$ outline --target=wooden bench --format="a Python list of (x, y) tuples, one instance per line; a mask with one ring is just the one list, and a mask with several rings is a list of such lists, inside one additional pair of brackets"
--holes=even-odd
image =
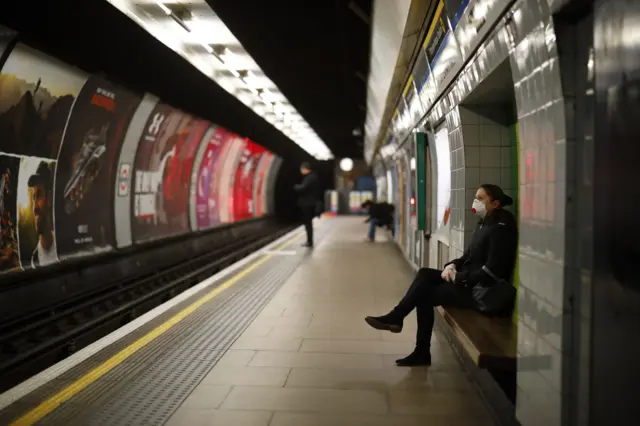
[(438, 307), (437, 309), (451, 329), (453, 334), (478, 368), (493, 370), (517, 370), (517, 328), (510, 318), (491, 318), (472, 310)]

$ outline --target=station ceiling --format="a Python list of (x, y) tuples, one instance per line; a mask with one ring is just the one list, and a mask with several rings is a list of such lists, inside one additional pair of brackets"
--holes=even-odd
[[(366, 85), (369, 62), (371, 0), (337, 0), (321, 2), (308, 2), (292, 0), (243, 0), (239, 2), (224, 0), (206, 0), (264, 72), (337, 157), (361, 158), (363, 151), (362, 136), (366, 110)], [(133, 90), (151, 92), (170, 104), (202, 117), (252, 139), (286, 159), (301, 161), (311, 158), (290, 139), (184, 59), (159, 41), (105, 0), (24, 0), (10, 3), (0, 17), (0, 23), (20, 32), (25, 42), (88, 72), (100, 74)]]
[(239, 3), (225, 0), (208, 0), (208, 2), (263, 70), (279, 87), (292, 104), (297, 108), (337, 157), (361, 158), (363, 150), (363, 130), (366, 111), (367, 78), (369, 70), (370, 26), (373, 0), (336, 0), (315, 2), (311, 1), (289, 0), (268, 1), (260, 0), (246, 0)]

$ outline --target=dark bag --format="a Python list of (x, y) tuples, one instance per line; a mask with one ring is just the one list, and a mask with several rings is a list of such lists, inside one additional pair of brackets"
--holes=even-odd
[(472, 289), (472, 295), (477, 305), (478, 310), (484, 314), (489, 315), (505, 315), (512, 311), (514, 304), (517, 291), (513, 285), (503, 279), (497, 277), (487, 268), (483, 266), (483, 270), (490, 277), (475, 284)]

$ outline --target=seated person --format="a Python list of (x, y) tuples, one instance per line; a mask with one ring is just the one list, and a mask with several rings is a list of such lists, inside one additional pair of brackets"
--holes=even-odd
[[(404, 297), (390, 313), (379, 317), (366, 317), (365, 321), (374, 328), (398, 333), (402, 331), (404, 318), (415, 308), (417, 316), (417, 329), (416, 348), (412, 354), (395, 362), (400, 366), (431, 365), (430, 343), (434, 321), (434, 307), (438, 306), (477, 309), (476, 302), (472, 295), (471, 289), (479, 282), (490, 282), (495, 278), (510, 281), (515, 265), (518, 240), (517, 224), (513, 214), (502, 208), (514, 202), (498, 185), (484, 184), (477, 190), (471, 212), (480, 217), (470, 244), (461, 257), (446, 264), (443, 271), (426, 268), (420, 269)], [(499, 307), (505, 315), (511, 315), (515, 300), (509, 306)]]
[(365, 222), (369, 224), (368, 240), (372, 242), (375, 241), (375, 230), (376, 226), (381, 227), (385, 226), (389, 229), (393, 231), (393, 220), (394, 206), (386, 202), (376, 203), (370, 200), (366, 200), (361, 206), (362, 208), (367, 210), (369, 215)]

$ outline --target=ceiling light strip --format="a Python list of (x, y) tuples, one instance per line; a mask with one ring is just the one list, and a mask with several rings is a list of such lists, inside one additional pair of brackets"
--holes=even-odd
[[(129, 0), (107, 0), (115, 7), (142, 27), (154, 37), (182, 56), (199, 70), (222, 86), (227, 91), (246, 105), (302, 148), (317, 159), (324, 160), (332, 159), (333, 155), (329, 149), (308, 124), (295, 108), (289, 105), (291, 111), (277, 100), (276, 93), (281, 95), (277, 89), (275, 93), (265, 87), (260, 87), (259, 80), (251, 70), (243, 71), (234, 66), (237, 62), (234, 57), (234, 53), (226, 46), (221, 45), (217, 48), (202, 37), (194, 33), (194, 28), (190, 28), (184, 20), (184, 14), (173, 10), (165, 3), (158, 1), (154, 2), (165, 16), (171, 19), (185, 31), (185, 35), (189, 35), (190, 39), (186, 40), (162, 26), (159, 21), (153, 21), (147, 13), (143, 14), (136, 13), (136, 6), (143, 6), (150, 3), (137, 3)], [(193, 45), (194, 39), (197, 45), (201, 45), (207, 53), (216, 58), (229, 73), (241, 81), (242, 85), (249, 93), (235, 90), (225, 81), (219, 80), (228, 78), (214, 72), (215, 68), (208, 71), (206, 64), (199, 58), (193, 58), (197, 53), (184, 51), (186, 46)], [(257, 108), (256, 105), (264, 105), (268, 108)], [(207, 5), (204, 0), (199, 5)], [(199, 15), (198, 21), (202, 20)], [(236, 41), (235, 45), (240, 43)]]

